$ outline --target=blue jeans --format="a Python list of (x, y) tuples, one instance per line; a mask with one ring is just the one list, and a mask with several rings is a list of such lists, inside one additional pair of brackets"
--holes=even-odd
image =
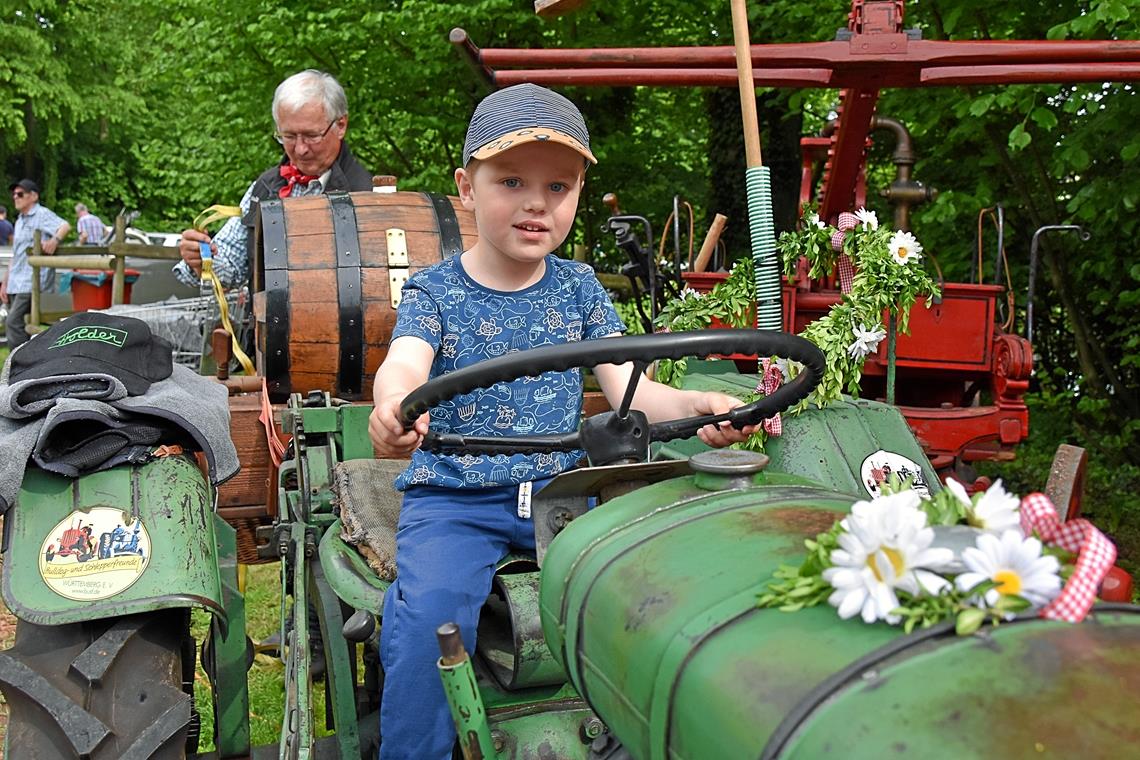
[(496, 564), (512, 550), (534, 551), (534, 522), (517, 514), (517, 486), (461, 490), (416, 485), (405, 492), (397, 532), (397, 578), (387, 590), (384, 601), (379, 651), (385, 674), (381, 711), (381, 760), (450, 760), (456, 735), (437, 668), (439, 653), (435, 630), (446, 621), (458, 623), (467, 652), (475, 651), (476, 629), (480, 611), (487, 598)]

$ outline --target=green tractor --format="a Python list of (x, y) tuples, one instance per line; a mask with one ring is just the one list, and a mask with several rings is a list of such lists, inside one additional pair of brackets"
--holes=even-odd
[[(900, 627), (840, 620), (827, 604), (793, 614), (757, 607), (757, 597), (780, 564), (795, 562), (805, 544), (868, 495), (866, 467), (877, 458), (912, 463), (911, 482), (936, 494), (941, 484), (897, 409), (874, 401), (852, 400), (796, 416), (762, 453), (707, 449), (692, 435), (708, 418), (650, 425), (621, 409), (589, 419), (570, 438), (440, 439), (426, 444), (479, 453), (585, 447), (590, 465), (560, 475), (533, 500), (537, 557), (505, 557), (480, 620), (476, 652), (465, 653), (454, 625), (440, 628), (440, 669), (466, 758), (667, 758), (944, 756), (971, 757), (1067, 756), (1083, 747), (1113, 748), (1127, 734), (1140, 699), (1132, 685), (1140, 652), (1140, 609), (1126, 604), (1100, 604), (1086, 622), (1075, 626), (1026, 615), (970, 637), (957, 636), (952, 621), (906, 634)], [(357, 725), (378, 702), (375, 666), (360, 677), (355, 662), (373, 663), (386, 579), (374, 568), (392, 568), (398, 497), (387, 486), (404, 463), (372, 460), (366, 429), (369, 407), (339, 404), (325, 394), (293, 398), (285, 417), (296, 441), (294, 465), (283, 471), (282, 506), (291, 517), (277, 529), (294, 593), (294, 637), (302, 642), (309, 617), (298, 611), (311, 601), (319, 612), (328, 669), (328, 715), (343, 757), (354, 757), (361, 746)], [(704, 333), (642, 336), (518, 352), (430, 382), (404, 401), (406, 420), (452, 396), (525, 374), (599, 363), (740, 352), (792, 356), (809, 368), (792, 383), (741, 411), (743, 421), (770, 415), (806, 396), (822, 369), (809, 343), (785, 334), (721, 330)], [(299, 711), (283, 741), (301, 757), (316, 756), (305, 647), (293, 646), (288, 704)], [(708, 371), (690, 373), (689, 386), (748, 396), (757, 378), (737, 373), (731, 362), (711, 362)], [(1076, 695), (1095, 690), (1109, 710), (1078, 706)]]
[[(797, 562), (805, 543), (867, 496), (866, 463), (884, 455), (913, 464), (912, 479), (937, 493), (933, 471), (897, 409), (872, 401), (851, 400), (796, 416), (764, 454), (706, 449), (692, 436), (710, 417), (650, 425), (625, 408), (588, 418), (576, 435), (498, 440), (433, 440), (429, 444), (471, 451), (586, 448), (590, 465), (558, 476), (533, 502), (537, 556), (503, 558), (481, 619), (476, 652), (465, 653), (453, 625), (440, 629), (440, 669), (467, 758), (686, 758), (879, 756), (1038, 757), (1116, 751), (1134, 739), (1140, 608), (1103, 603), (1079, 626), (1027, 616), (964, 638), (948, 623), (908, 633), (897, 627), (840, 620), (826, 604), (793, 614), (757, 607), (756, 598), (779, 565)], [(234, 530), (213, 513), (214, 493), (194, 461), (181, 455), (70, 479), (30, 470), (5, 524), (4, 600), (19, 618), (16, 645), (0, 655), (0, 686), (12, 708), (5, 755), (14, 758), (194, 758), (200, 734), (212, 733), (219, 757), (350, 758), (375, 756), (381, 676), (376, 649), (399, 497), (389, 485), (403, 463), (374, 460), (366, 432), (369, 409), (318, 393), (293, 397), (282, 414), (294, 445), (279, 474), (280, 519), (271, 532), (292, 603), (291, 625), (285, 626), (286, 711), (279, 747), (250, 749), (246, 671), (253, 658), (237, 576)], [(739, 353), (788, 356), (806, 367), (794, 381), (731, 414), (738, 424), (751, 424), (803, 399), (823, 372), (819, 352), (800, 338), (761, 331), (720, 330), (611, 339), (517, 352), (429, 382), (404, 401), (407, 419), (452, 395), (522, 375), (600, 363)], [(209, 610), (214, 623), (200, 653), (214, 693), (216, 723), (203, 727), (191, 698), (197, 643), (189, 634), (189, 609)], [(689, 376), (690, 386), (748, 395), (757, 380), (723, 361)], [(315, 611), (326, 661), (324, 714), (314, 710), (309, 607)], [(47, 560), (47, 547), (92, 525), (93, 558)], [(121, 524), (120, 542), (100, 540), (105, 526)], [(1100, 710), (1081, 697), (1096, 693)]]

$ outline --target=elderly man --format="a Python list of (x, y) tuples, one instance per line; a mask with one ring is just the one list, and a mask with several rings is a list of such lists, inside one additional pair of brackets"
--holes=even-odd
[(108, 228), (99, 217), (89, 211), (88, 207), (82, 203), (78, 203), (75, 207), (77, 218), (76, 228), (80, 245), (99, 245), (107, 234)]
[[(311, 69), (289, 77), (278, 86), (271, 106), (276, 129), (275, 136), (286, 152), (279, 164), (267, 170), (250, 186), (240, 203), (243, 216), (228, 221), (211, 242), (213, 269), (226, 288), (238, 286), (249, 280), (252, 245), (257, 205), (261, 200), (320, 194), (331, 191), (366, 191), (372, 189), (371, 174), (355, 160), (344, 141), (348, 120), (347, 100), (343, 88), (330, 74)], [(179, 252), (184, 260), (174, 267), (175, 275), (188, 285), (196, 285), (201, 272), (200, 242), (210, 241), (209, 236), (196, 230), (186, 230), (182, 235)]]
[[(49, 209), (39, 204), (39, 186), (31, 179), (24, 179), (10, 185), (14, 206), (19, 215), (14, 227), (13, 254), (10, 267), (0, 286), (0, 302), (8, 304), (8, 312), (5, 324), (7, 345), (11, 351), (29, 340), (24, 320), (31, 310), (32, 270), (28, 258), (33, 246), (35, 230), (42, 232), (41, 245), (44, 254), (53, 255), (62, 239), (67, 236), (71, 228), (69, 224)], [(53, 283), (54, 269), (42, 268), (40, 272), (40, 289), (47, 289)]]

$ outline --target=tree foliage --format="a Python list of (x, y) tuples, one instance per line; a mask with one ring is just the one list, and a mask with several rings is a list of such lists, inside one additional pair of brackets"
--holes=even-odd
[[(595, 0), (576, 14), (549, 21), (535, 16), (530, 0), (388, 0), (272, 3), (265, 0), (39, 0), (17, 4), (4, 0), (0, 7), (0, 160), (11, 178), (27, 175), (41, 179), (46, 202), (61, 211), (81, 200), (108, 217), (123, 206), (142, 210), (142, 225), (182, 230), (199, 210), (213, 203), (235, 203), (253, 177), (279, 156), (268, 108), (277, 82), (302, 68), (317, 67), (335, 74), (350, 93), (350, 145), (370, 170), (398, 175), (403, 189), (450, 191), (468, 115), (487, 87), (459, 58), (446, 37), (452, 27), (464, 27), (479, 46), (521, 48), (732, 44), (728, 0)], [(997, 233), (987, 223), (978, 255), (978, 210), (1002, 205), (1010, 282), (1017, 296), (1012, 328), (1024, 332), (1031, 240), (1043, 225), (1080, 224), (1093, 235), (1089, 243), (1067, 234), (1043, 234), (1039, 241), (1035, 301), (1036, 389), (1072, 410), (1070, 437), (1102, 445), (1097, 454), (1118, 462), (1139, 462), (1140, 329), (1132, 318), (1140, 293), (1140, 268), (1129, 245), (1137, 233), (1140, 178), (1128, 169), (1140, 153), (1139, 104), (1132, 83), (899, 90), (883, 92), (877, 112), (907, 124), (920, 154), (914, 176), (939, 190), (937, 199), (912, 213), (913, 230), (950, 280), (1007, 278), (997, 263)], [(597, 229), (604, 216), (601, 194), (616, 191), (625, 211), (644, 214), (660, 229), (677, 195), (696, 207), (696, 244), (714, 212), (729, 213), (729, 254), (744, 254), (743, 153), (735, 89), (666, 88), (566, 88), (587, 116), (600, 164), (590, 172), (575, 240), (611, 249)], [(1045, 4), (933, 0), (907, 3), (905, 23), (929, 39), (1137, 39), (1140, 0), (1058, 0)], [(833, 90), (759, 92), (766, 163), (773, 168), (778, 231), (792, 225), (798, 188), (797, 134), (822, 129), (837, 101)], [(846, 26), (846, 0), (750, 2), (752, 42), (824, 41)], [(885, 220), (891, 211), (876, 193), (893, 179), (890, 135), (876, 132), (868, 169), (869, 201)]]
[[(1140, 334), (1131, 315), (1140, 292), (1140, 271), (1126, 242), (1137, 232), (1136, 204), (1140, 196), (1140, 181), (1128, 170), (1130, 158), (1140, 153), (1140, 141), (1130, 126), (1140, 114), (1133, 83), (1018, 86), (884, 92), (878, 112), (897, 117), (910, 127), (922, 157), (914, 175), (941, 190), (936, 201), (915, 214), (915, 227), (927, 248), (939, 258), (949, 279), (965, 279), (981, 270), (985, 281), (1010, 285), (1017, 298), (1012, 328), (1024, 334), (1032, 242), (1035, 232), (1046, 225), (1079, 224), (1092, 236), (1088, 243), (1071, 233), (1042, 232), (1038, 239), (1033, 311), (1037, 387), (1049, 396), (1068, 401), (1074, 424), (1071, 434), (1095, 443), (1098, 435), (1083, 435), (1093, 429), (1112, 430), (1111, 444), (1096, 446), (1102, 462), (1140, 461), (1137, 437), (1138, 401), (1137, 344)], [(1139, 3), (1129, 0), (1006, 7), (971, 0), (916, 5), (907, 25), (917, 25), (928, 39), (1136, 39)], [(976, 220), (980, 209), (1003, 208), (1002, 244), (1009, 264), (1009, 275), (998, 266), (998, 234), (988, 220), (979, 245)]]

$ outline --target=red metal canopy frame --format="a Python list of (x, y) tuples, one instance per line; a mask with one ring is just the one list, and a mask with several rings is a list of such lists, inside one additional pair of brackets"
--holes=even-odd
[[(845, 157), (844, 164), (831, 167), (821, 202), (821, 216), (830, 219), (853, 204), (855, 183), (879, 89), (1007, 84), (1065, 84), (1140, 80), (1140, 41), (1055, 41), (1033, 40), (993, 41), (926, 41), (903, 29), (903, 0), (854, 0), (847, 27), (830, 42), (751, 45), (755, 84), (759, 87), (840, 89), (843, 106), (839, 127), (833, 136), (831, 155)], [(548, 86), (739, 86), (733, 46), (597, 48), (577, 49), (479, 49), (463, 29), (453, 29), (449, 39), (486, 82), (498, 88), (529, 81)]]

